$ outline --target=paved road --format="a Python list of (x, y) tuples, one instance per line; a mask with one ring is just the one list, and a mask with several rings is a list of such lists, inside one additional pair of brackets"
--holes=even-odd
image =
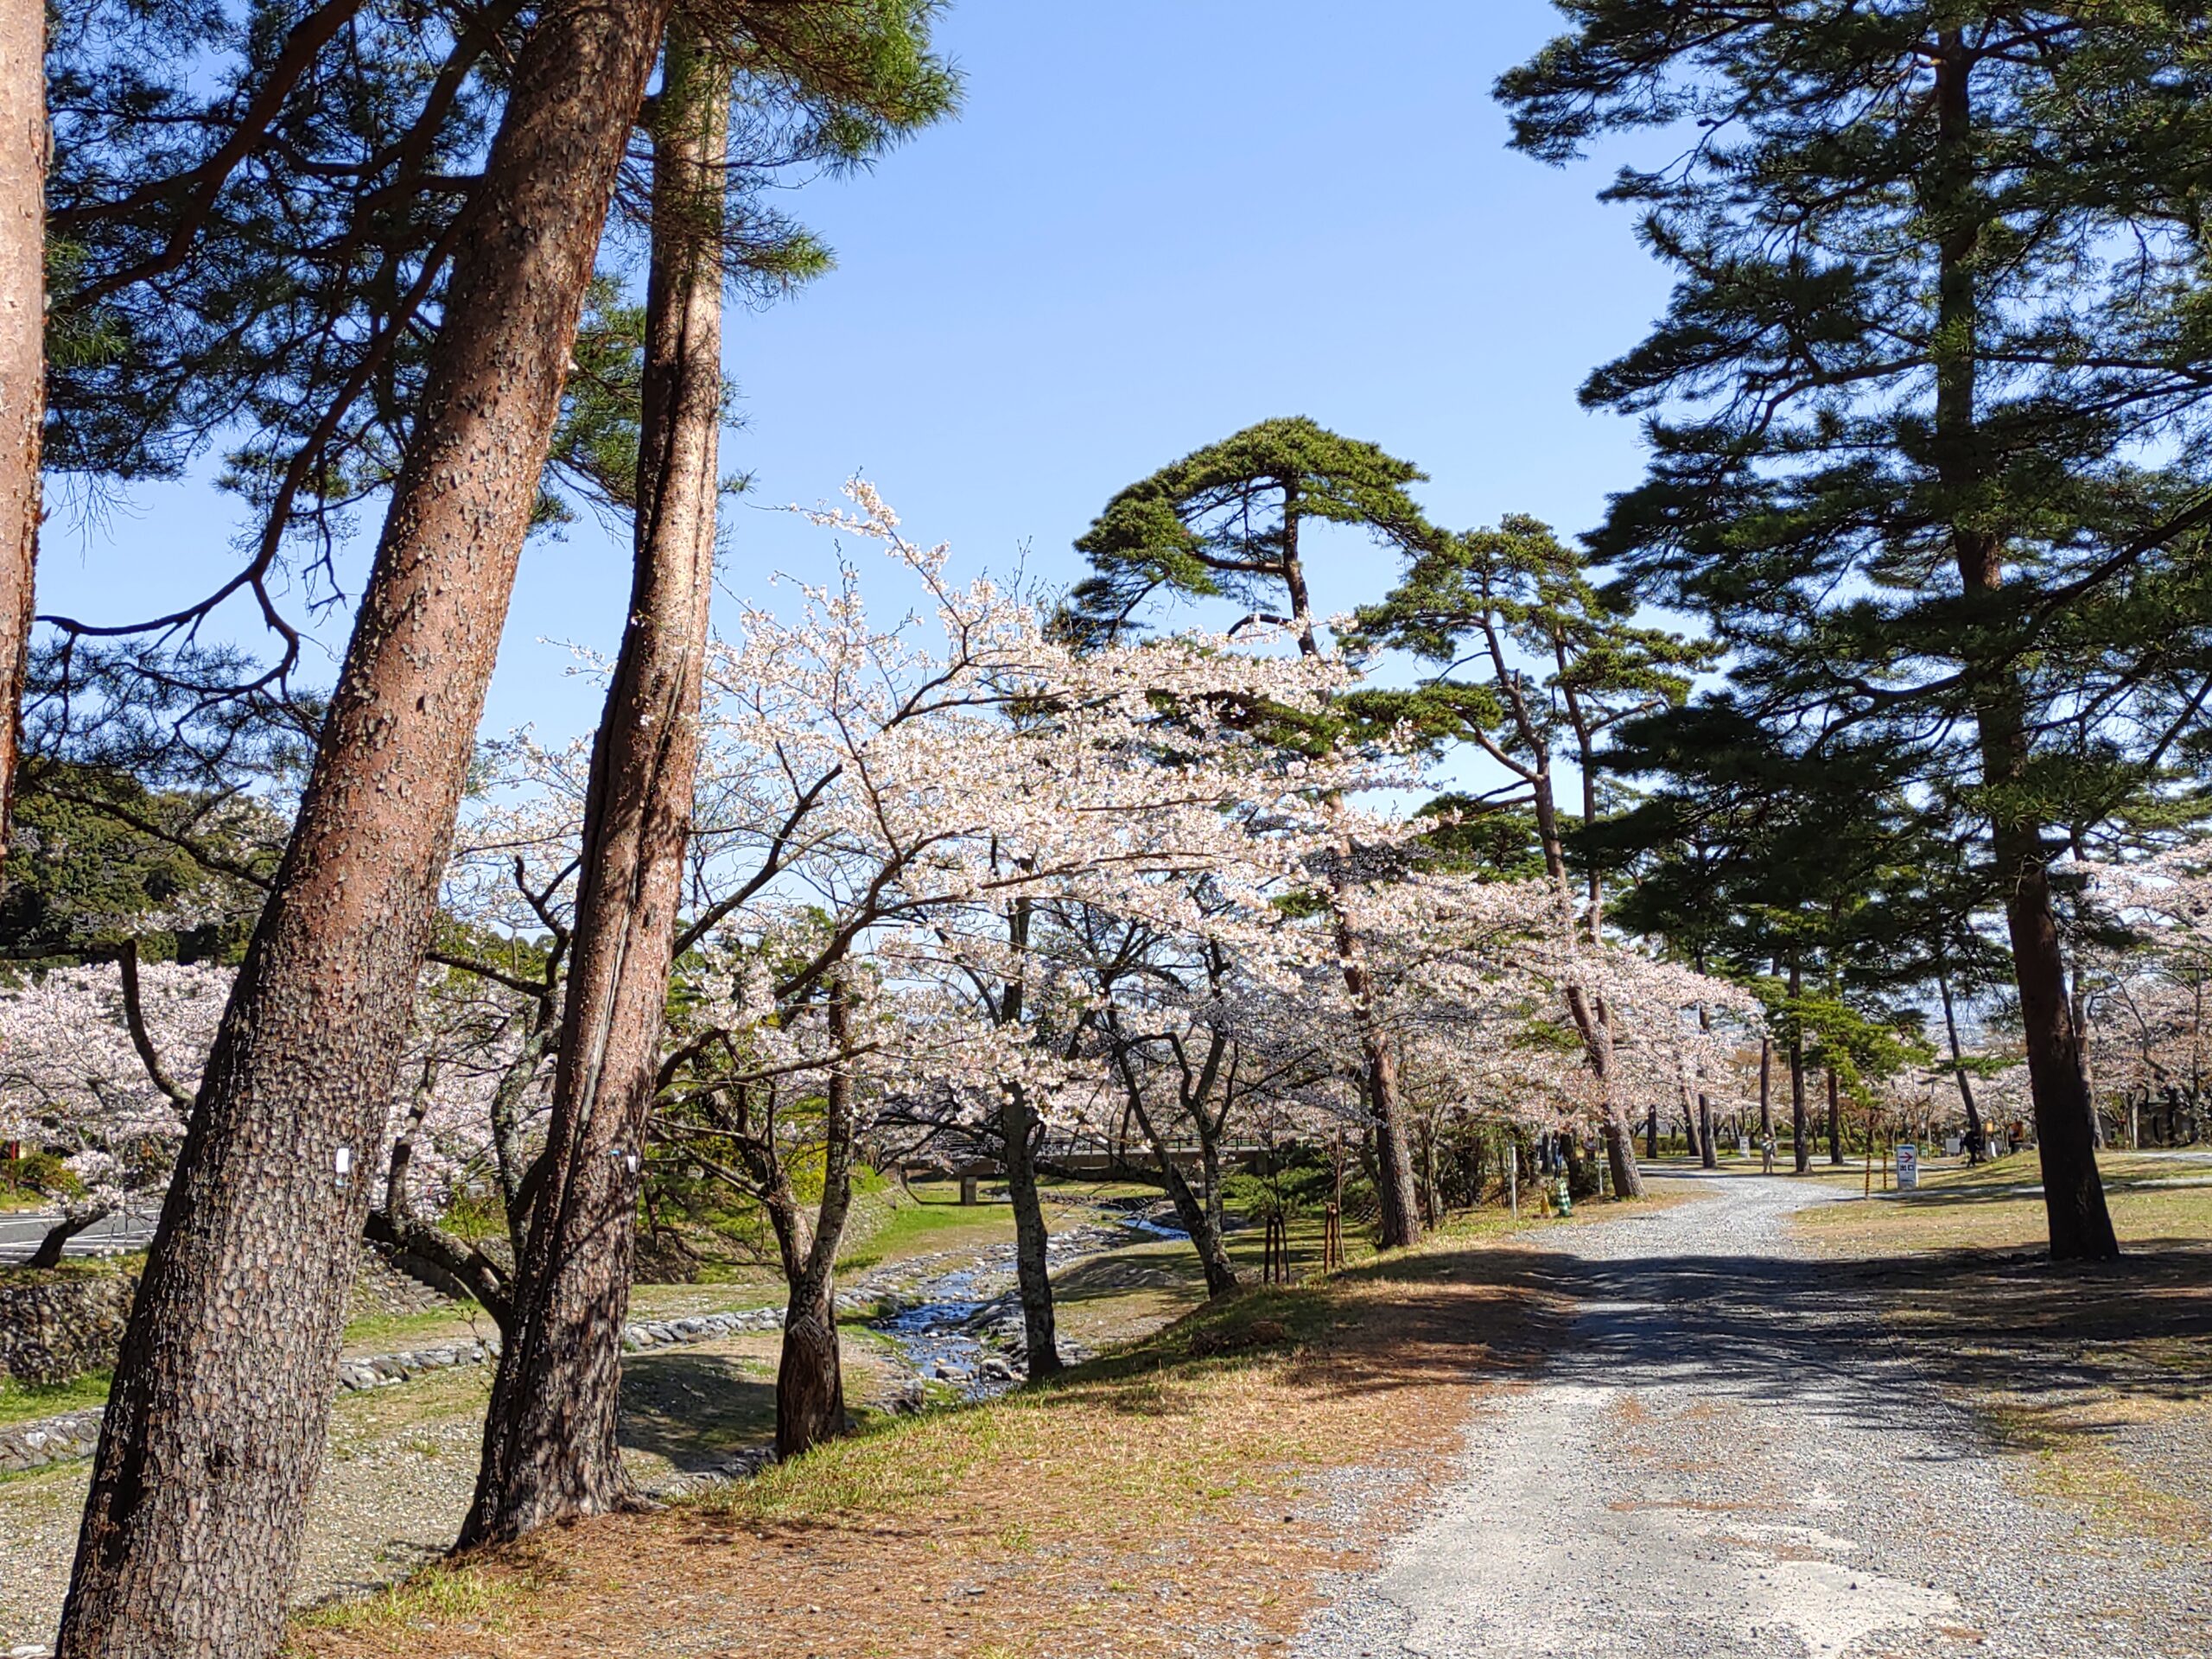
[[(64, 1248), (68, 1255), (92, 1255), (140, 1247), (151, 1241), (156, 1217), (149, 1215), (111, 1215), (71, 1239)], [(51, 1228), (62, 1219), (57, 1212), (0, 1211), (0, 1263), (19, 1262), (29, 1256)]]
[(2204, 1551), (2154, 1548), (2028, 1498), (2019, 1459), (2003, 1459), (1880, 1327), (1863, 1296), (1847, 1296), (1790, 1236), (1789, 1212), (1840, 1195), (1780, 1179), (1726, 1177), (1700, 1202), (1601, 1225), (1548, 1231), (1535, 1240), (1580, 1309), (1556, 1356), (1529, 1386), (1507, 1393), (1471, 1423), (1459, 1471), (1427, 1519), (1311, 1624), (1295, 1650), (1308, 1659), (1859, 1659), (1922, 1653), (2023, 1659), (2164, 1659), (2212, 1655), (2212, 1576)]

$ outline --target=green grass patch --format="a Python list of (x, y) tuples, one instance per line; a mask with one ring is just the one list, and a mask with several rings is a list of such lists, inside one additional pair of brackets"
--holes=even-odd
[(112, 1373), (103, 1369), (58, 1384), (29, 1382), (9, 1377), (0, 1377), (0, 1423), (15, 1423), (105, 1406), (110, 1389)]
[(489, 1315), (472, 1301), (410, 1313), (377, 1313), (348, 1320), (343, 1341), (350, 1347), (406, 1348), (427, 1338), (464, 1336), (476, 1330), (489, 1334), (496, 1329)]
[(399, 1582), (364, 1596), (330, 1601), (296, 1614), (294, 1624), (302, 1628), (367, 1635), (402, 1632), (410, 1628), (446, 1624), (463, 1619), (497, 1625), (497, 1614), (526, 1601), (535, 1586), (511, 1572), (494, 1575), (469, 1564), (432, 1563)]
[[(900, 1200), (864, 1240), (855, 1241), (839, 1259), (838, 1272), (851, 1274), (917, 1255), (959, 1248), (979, 1248), (1009, 1241), (1014, 1234), (1012, 1207), (1003, 1203), (961, 1205), (954, 1185), (950, 1191), (932, 1191), (913, 1200)], [(942, 1190), (947, 1184), (931, 1184)]]

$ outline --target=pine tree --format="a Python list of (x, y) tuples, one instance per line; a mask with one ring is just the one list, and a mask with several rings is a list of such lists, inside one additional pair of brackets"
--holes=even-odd
[[(1061, 624), (1077, 639), (1109, 641), (1141, 625), (1143, 608), (1155, 601), (1228, 599), (1247, 608), (1246, 620), (1270, 621), (1290, 629), (1308, 657), (1322, 652), (1309, 594), (1300, 531), (1311, 521), (1351, 526), (1410, 556), (1434, 543), (1438, 535), (1406, 490), (1425, 475), (1370, 442), (1344, 438), (1301, 416), (1264, 421), (1195, 452), (1117, 493), (1077, 544), (1096, 573), (1072, 590)], [(1364, 1092), (1375, 1134), (1382, 1245), (1393, 1249), (1414, 1243), (1422, 1227), (1392, 1044), (1367, 1018), (1371, 996), (1365, 955), (1343, 904), (1332, 906), (1345, 987), (1361, 1027)], [(1345, 847), (1334, 879), (1346, 883), (1357, 849)]]
[(361, 1172), (382, 1131), (501, 627), (607, 211), (669, 14), (664, 0), (629, 0), (613, 6), (557, 5), (543, 11), (518, 60), (476, 206), (475, 232), (459, 251), (422, 404), (296, 823), (214, 1041), (118, 1361), (57, 1648), (68, 1659), (159, 1654), (166, 1659), (255, 1659), (274, 1649), (326, 1430), (353, 1259), (372, 1197)]
[[(728, 252), (733, 89), (756, 105), (778, 100), (808, 118), (824, 157), (854, 166), (952, 108), (957, 82), (928, 47), (932, 5), (915, 0), (877, 0), (870, 5), (817, 7), (812, 30), (740, 44), (707, 41), (682, 17), (673, 23), (649, 124), (653, 143), (651, 263), (627, 506), (635, 512), (635, 570), (630, 609), (591, 763), (576, 918), (548, 1137), (516, 1286), (516, 1331), (503, 1349), (487, 1419), (478, 1488), (462, 1541), (513, 1537), (548, 1521), (615, 1508), (630, 1497), (616, 1442), (621, 1346), (644, 1145), (658, 1078), (663, 1022), (697, 761), (697, 716), (715, 567), (724, 261)], [(850, 1172), (840, 1147), (804, 1274), (817, 1293), (788, 1320), (779, 1391), (779, 1447), (790, 1455), (844, 1426), (830, 1276)], [(845, 1078), (831, 1078), (831, 1109), (842, 1110)]]
[(44, 416), (45, 172), (47, 124), (44, 75), (46, 8), (41, 0), (7, 0), (0, 7), (0, 858), (7, 853), (21, 728), (21, 707), (29, 656), (38, 534), (43, 510), (41, 479), (41, 435)]
[(1667, 314), (1644, 342), (1591, 378), (1586, 402), (1647, 416), (1654, 457), (1647, 481), (1617, 499), (1594, 550), (1645, 581), (1654, 599), (1708, 613), (1738, 658), (1738, 681), (1758, 714), (1910, 754), (1927, 779), (1964, 776), (2004, 901), (2030, 1061), (2053, 1255), (2068, 1258), (2113, 1254), (2049, 875), (2052, 826), (2108, 810), (2153, 783), (2212, 690), (2212, 601), (2198, 553), (2212, 516), (2212, 479), (2192, 442), (2212, 408), (2200, 202), (2211, 121), (2205, 20), (2196, 7), (2103, 3), (2069, 9), (1942, 0), (1789, 0), (1751, 9), (1720, 0), (1567, 0), (1572, 30), (1500, 83), (1522, 149), (1562, 162), (1597, 135), (1655, 130), (1675, 161), (1621, 172), (1609, 194), (1642, 207), (1641, 236), (1681, 276)]
[[(1586, 836), (1600, 818), (1600, 747), (1621, 723), (1681, 702), (1713, 653), (1708, 646), (1637, 622), (1623, 594), (1600, 588), (1581, 556), (1533, 518), (1510, 516), (1496, 528), (1434, 538), (1414, 555), (1397, 588), (1357, 613), (1357, 645), (1402, 648), (1441, 669), (1413, 691), (1359, 693), (1356, 706), (1370, 718), (1409, 722), (1433, 739), (1472, 742), (1526, 793), (1490, 798), (1485, 805), (1527, 808), (1533, 817), (1547, 875), (1565, 892), (1569, 881), (1569, 831), (1556, 794), (1554, 763), (1566, 759), (1579, 772), (1580, 827)], [(1614, 1066), (1611, 1025), (1601, 999), (1575, 983), (1567, 987), (1569, 1010), (1604, 1102), (1604, 1132), (1615, 1191), (1624, 1197), (1643, 1195), (1626, 1104), (1610, 1094)], [(1593, 948), (1601, 939), (1605, 887), (1599, 862), (1586, 860), (1580, 925)]]

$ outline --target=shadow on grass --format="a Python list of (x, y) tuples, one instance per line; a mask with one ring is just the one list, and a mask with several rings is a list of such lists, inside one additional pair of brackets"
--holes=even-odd
[(691, 1472), (722, 1463), (735, 1451), (773, 1438), (775, 1425), (774, 1375), (759, 1363), (728, 1356), (663, 1351), (626, 1357), (619, 1438), (623, 1449), (660, 1454), (680, 1471)]

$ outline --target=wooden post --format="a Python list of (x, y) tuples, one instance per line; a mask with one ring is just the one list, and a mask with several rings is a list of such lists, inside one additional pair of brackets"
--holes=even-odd
[(960, 1204), (964, 1206), (976, 1206), (979, 1202), (979, 1189), (978, 1178), (971, 1173), (960, 1176)]

